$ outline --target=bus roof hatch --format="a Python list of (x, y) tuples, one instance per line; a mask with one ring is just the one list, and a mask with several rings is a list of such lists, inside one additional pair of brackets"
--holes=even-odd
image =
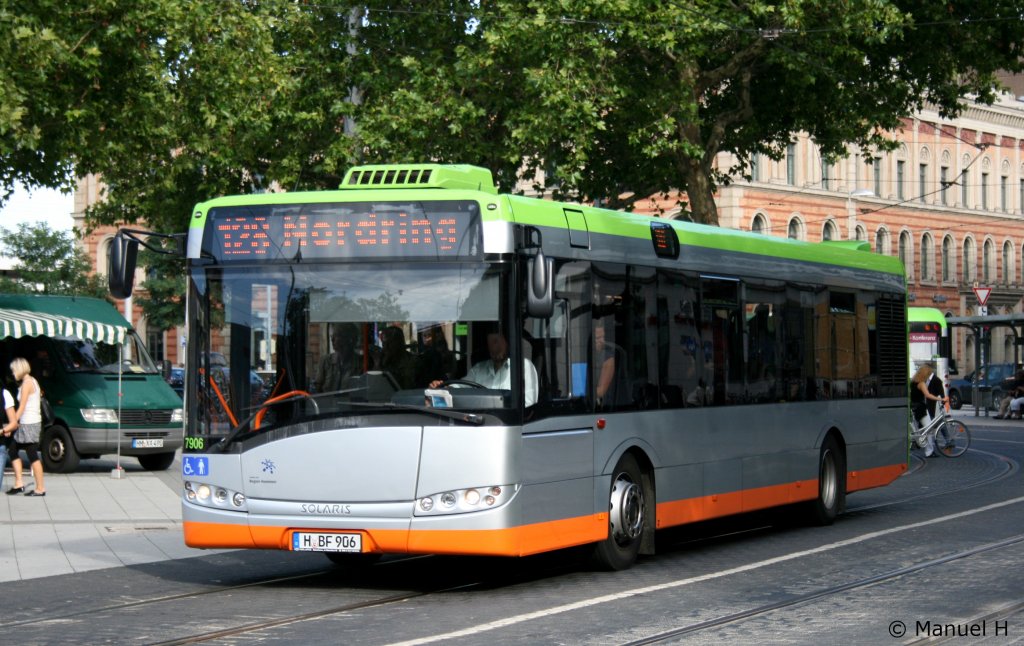
[(490, 171), (484, 168), (468, 165), (414, 164), (403, 164), (399, 165), (370, 165), (353, 167), (346, 174), (339, 189), (415, 188), (432, 188), (474, 190), (496, 195), (497, 191)]

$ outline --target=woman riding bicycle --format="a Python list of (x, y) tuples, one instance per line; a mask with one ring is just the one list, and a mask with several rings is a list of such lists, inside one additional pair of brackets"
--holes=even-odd
[[(921, 365), (911, 380), (911, 392), (910, 397), (912, 413), (915, 421), (919, 428), (924, 426), (923, 420), (926, 412), (931, 419), (935, 417), (937, 402), (946, 400), (944, 385), (940, 378), (935, 374), (933, 366), (927, 363)], [(929, 435), (928, 443), (925, 449), (926, 458), (934, 454), (934, 442)]]

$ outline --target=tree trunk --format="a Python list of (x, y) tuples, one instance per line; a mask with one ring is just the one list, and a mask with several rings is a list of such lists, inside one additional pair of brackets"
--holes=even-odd
[(705, 169), (700, 161), (695, 159), (689, 159), (684, 162), (684, 171), (691, 214), (695, 222), (717, 226), (719, 224), (718, 215), (709, 169)]

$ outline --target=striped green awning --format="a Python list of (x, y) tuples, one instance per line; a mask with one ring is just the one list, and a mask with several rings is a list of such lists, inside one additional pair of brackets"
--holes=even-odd
[(124, 327), (94, 322), (75, 318), (21, 310), (0, 308), (0, 338), (18, 338), (26, 336), (70, 337), (112, 344), (123, 344), (127, 329), (127, 321)]

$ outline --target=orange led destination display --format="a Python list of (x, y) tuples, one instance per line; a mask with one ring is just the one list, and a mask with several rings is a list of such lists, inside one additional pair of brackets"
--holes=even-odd
[(286, 209), (262, 208), (224, 208), (211, 212), (213, 234), (211, 253), (220, 260), (292, 259), (298, 257), (309, 259), (360, 257), (441, 257), (476, 255), (479, 247), (479, 219), (475, 208), (447, 208), (430, 212), (396, 209), (360, 211), (349, 205), (333, 210), (329, 208), (300, 209), (293, 204)]

